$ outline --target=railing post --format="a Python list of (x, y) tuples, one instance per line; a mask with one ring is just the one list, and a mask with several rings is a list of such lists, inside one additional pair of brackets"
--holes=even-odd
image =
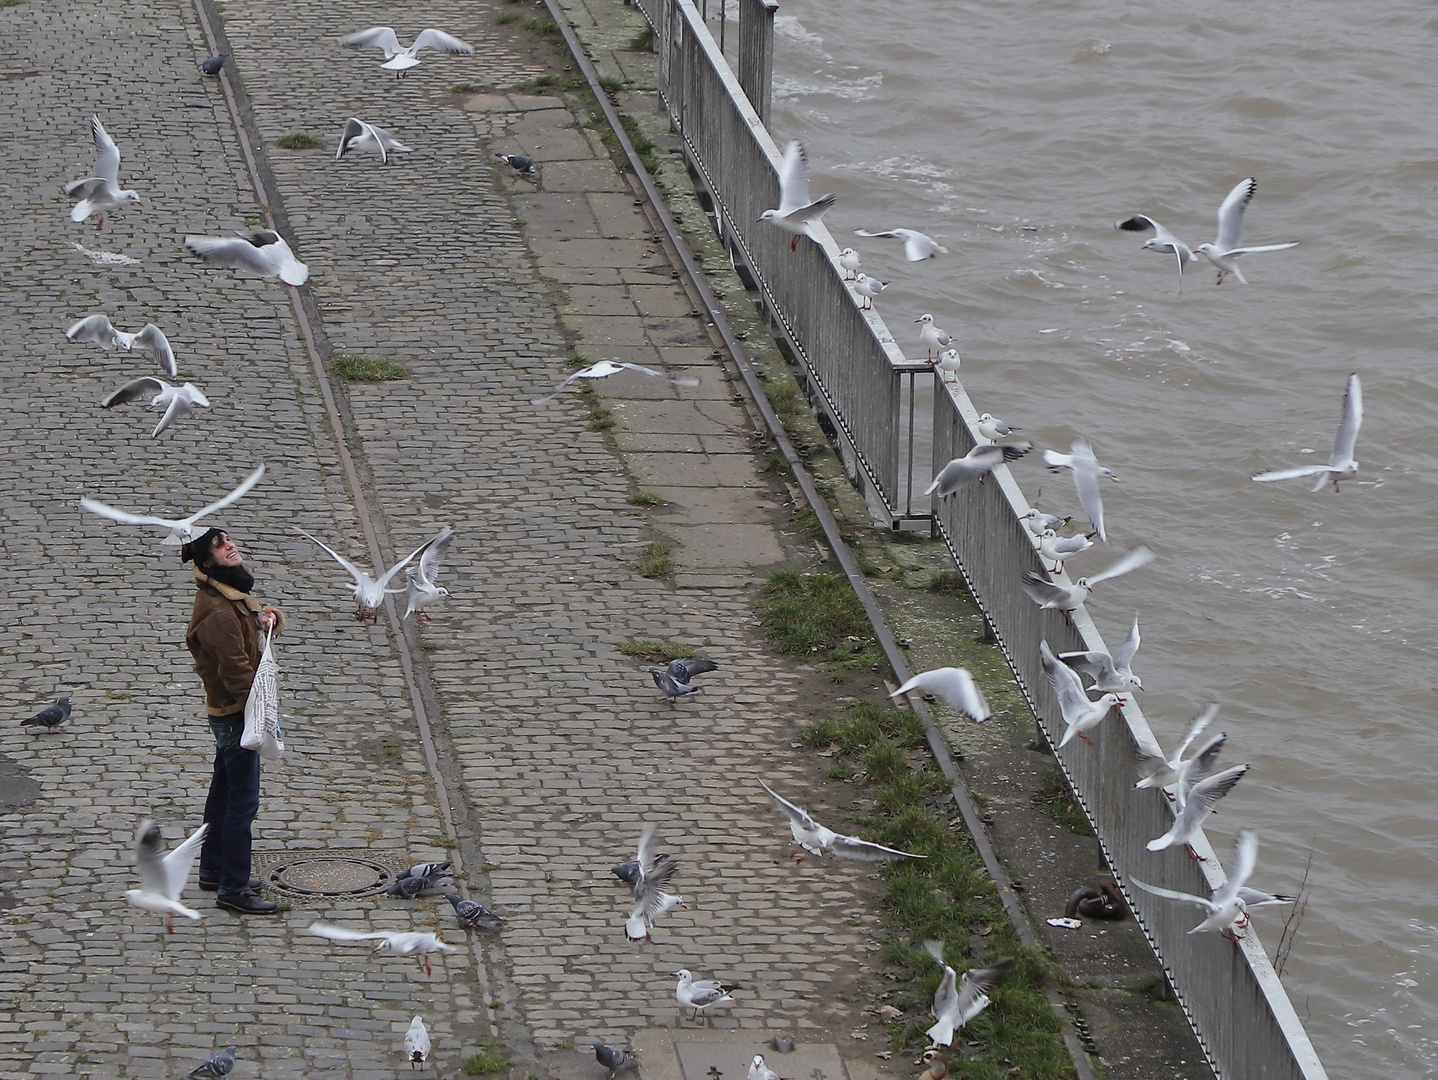
[(772, 80), (774, 20), (778, 5), (777, 0), (739, 0), (738, 14), (739, 24), (739, 45), (737, 77), (751, 105), (766, 127), (769, 125), (772, 94)]

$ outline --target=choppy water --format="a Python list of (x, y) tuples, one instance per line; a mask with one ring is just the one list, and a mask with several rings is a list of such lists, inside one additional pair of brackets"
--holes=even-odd
[[(912, 320), (927, 310), (960, 342), (963, 381), (979, 406), (1019, 426), (1037, 445), (1065, 448), (1081, 432), (1126, 482), (1105, 491), (1113, 546), (1152, 545), (1161, 560), (1106, 590), (1091, 610), (1109, 640), (1120, 641), (1134, 612), (1143, 618), (1144, 713), (1171, 744), (1203, 701), (1221, 700), (1230, 760), (1255, 764), (1209, 832), (1224, 854), (1237, 827), (1256, 827), (1261, 841), (1258, 886), (1296, 892), (1311, 852), (1310, 905), (1284, 974), (1289, 993), (1333, 1077), (1381, 1078), (1438, 1074), (1438, 845), (1432, 773), (1438, 758), (1438, 674), (1432, 657), (1438, 594), (1438, 517), (1434, 517), (1438, 443), (1433, 239), (1438, 235), (1438, 10), (1415, 2), (1258, 5), (1222, 0), (1201, 5), (893, 0), (879, 5), (785, 0), (777, 22), (775, 134), (807, 141), (816, 193), (834, 189), (840, 200), (825, 222), (863, 254), (867, 271), (893, 283), (877, 305), (902, 344), (917, 344)], [(1145, 211), (1192, 244), (1212, 239), (1216, 205), (1245, 175), (1259, 178), (1243, 236), (1250, 243), (1302, 240), (1300, 248), (1248, 259), (1249, 288), (1193, 266), (1180, 300), (1172, 258), (1138, 250), (1143, 238), (1113, 231), (1114, 220)], [(1361, 476), (1336, 496), (1300, 482), (1257, 486), (1247, 478), (1260, 469), (1327, 459), (1346, 378), (1361, 372), (1368, 416), (1358, 446)], [(852, 229), (899, 225), (934, 233), (953, 254), (918, 266), (901, 261), (898, 245), (852, 237)], [(1071, 485), (1024, 461), (1015, 475), (1048, 509), (1074, 508)], [(1283, 915), (1256, 917), (1271, 953)], [(1078, 574), (1108, 564), (1100, 548), (1072, 562)]]

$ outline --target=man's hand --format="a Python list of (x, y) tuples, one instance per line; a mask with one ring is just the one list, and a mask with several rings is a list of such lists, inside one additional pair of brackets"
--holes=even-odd
[(273, 627), (276, 621), (276, 614), (274, 609), (266, 607), (257, 614), (258, 624), (261, 630), (268, 631)]

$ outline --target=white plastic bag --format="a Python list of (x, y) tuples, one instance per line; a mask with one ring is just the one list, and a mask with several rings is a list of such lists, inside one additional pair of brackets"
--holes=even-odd
[(278, 686), (278, 667), (272, 651), (273, 626), (267, 633), (265, 645), (253, 682), (245, 710), (245, 725), (241, 740), (241, 747), (257, 751), (264, 760), (277, 760), (283, 755), (284, 743), (279, 721)]

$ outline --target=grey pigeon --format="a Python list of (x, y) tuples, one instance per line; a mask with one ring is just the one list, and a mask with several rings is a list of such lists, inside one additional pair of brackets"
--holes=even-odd
[[(413, 899), (425, 891), (436, 886), (445, 878), (451, 876), (448, 869), (440, 868), (429, 874), (404, 876), (398, 878), (385, 893), (387, 895)], [(447, 868), (448, 863), (440, 865)]]
[(404, 879), (414, 877), (432, 878), (447, 874), (452, 866), (452, 862), (447, 861), (439, 863), (433, 863), (417, 864), (404, 869), (396, 875), (397, 879)]
[(200, 64), (202, 73), (206, 76), (217, 77), (229, 54), (224, 54), (209, 57)]
[(21, 726), (35, 726), (50, 730), (56, 730), (64, 724), (71, 714), (71, 706), (69, 697), (60, 697), (55, 705), (50, 706), (28, 719), (22, 721)]
[(522, 177), (528, 179), (534, 178), (537, 171), (534, 162), (529, 158), (519, 155), (496, 153), (496, 157), (504, 161), (516, 170), (517, 174)]
[[(637, 859), (630, 859), (611, 868), (611, 872), (622, 881), (632, 886), (639, 878), (639, 863)], [(659, 853), (654, 857), (655, 865), (672, 857), (667, 853)]]
[(210, 1078), (220, 1078), (228, 1075), (234, 1067), (235, 1063), (236, 1046), (229, 1046), (222, 1051), (216, 1053), (205, 1062), (197, 1067), (187, 1075), (187, 1080), (210, 1080)]
[(597, 1062), (609, 1070), (609, 1080), (615, 1080), (616, 1074), (623, 1069), (635, 1064), (635, 1054), (631, 1051), (609, 1046), (599, 1041), (594, 1041), (592, 1045), (595, 1051), (595, 1055)]
[(652, 667), (647, 669), (655, 683), (672, 705), (680, 696), (694, 692), (696, 688), (690, 684), (693, 677), (699, 674), (717, 670), (718, 666), (711, 660), (700, 658), (672, 660), (666, 668)]
[(503, 926), (502, 920), (495, 914), (476, 902), (461, 897), (452, 893), (446, 893), (445, 898), (450, 902), (461, 921), (476, 929), (491, 930), (500, 930)]

